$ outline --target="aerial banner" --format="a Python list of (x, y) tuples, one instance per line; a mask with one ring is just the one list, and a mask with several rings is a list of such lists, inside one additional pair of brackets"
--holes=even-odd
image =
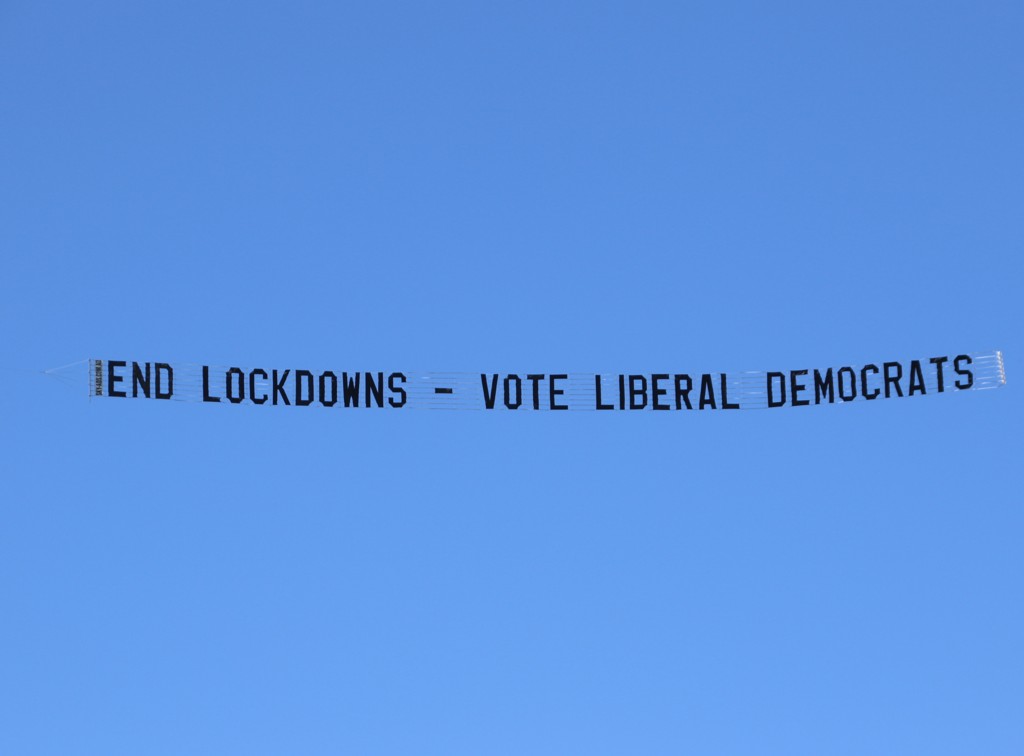
[(520, 411), (691, 411), (781, 408), (869, 401), (998, 388), (1006, 383), (1002, 352), (993, 351), (820, 368), (734, 372), (558, 373), (428, 372), (411, 370), (367, 371), (333, 368), (320, 370), (291, 367), (247, 367), (126, 360), (89, 359), (89, 395), (99, 397), (189, 401), (214, 404), (396, 410), (414, 409)]

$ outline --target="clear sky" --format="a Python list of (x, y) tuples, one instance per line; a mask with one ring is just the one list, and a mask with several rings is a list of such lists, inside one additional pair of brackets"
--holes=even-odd
[[(85, 3), (10, 1), (0, 12), (0, 754), (1018, 754), (1024, 752), (1024, 579), (1020, 395), (1024, 12), (1019, 2), (821, 3)], [(539, 413), (336, 411), (87, 399), (84, 372), (73, 389), (31, 372), (90, 357), (361, 370), (690, 372), (827, 366), (1000, 348), (1007, 354), (1007, 389), (831, 407), (724, 413)]]

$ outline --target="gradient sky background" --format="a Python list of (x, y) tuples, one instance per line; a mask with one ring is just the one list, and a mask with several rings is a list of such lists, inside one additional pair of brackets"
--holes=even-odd
[[(0, 499), (0, 754), (1018, 754), (1024, 752), (1024, 572), (1020, 392), (1024, 96), (1024, 8), (1018, 3), (349, 3), (4, 3), (0, 8)], [(32, 372), (89, 357), (360, 370), (707, 371), (828, 366), (999, 348), (1007, 353), (1007, 389), (835, 407), (728, 413), (480, 413), (339, 411), (98, 400)]]

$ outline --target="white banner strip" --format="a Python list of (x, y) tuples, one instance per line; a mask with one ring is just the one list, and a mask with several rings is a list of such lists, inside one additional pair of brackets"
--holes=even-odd
[(680, 372), (650, 373), (480, 373), (458, 372), (317, 370), (298, 368), (250, 368), (182, 363), (90, 359), (89, 363), (89, 396), (203, 402), (210, 403), (333, 408), (567, 411), (664, 411), (757, 409), (828, 404), (997, 388), (1006, 383), (1002, 352), (993, 351), (825, 368), (721, 373)]

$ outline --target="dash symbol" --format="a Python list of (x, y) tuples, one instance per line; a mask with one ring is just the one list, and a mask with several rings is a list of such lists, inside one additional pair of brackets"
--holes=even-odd
[(434, 387), (434, 394), (453, 394), (453, 388)]

